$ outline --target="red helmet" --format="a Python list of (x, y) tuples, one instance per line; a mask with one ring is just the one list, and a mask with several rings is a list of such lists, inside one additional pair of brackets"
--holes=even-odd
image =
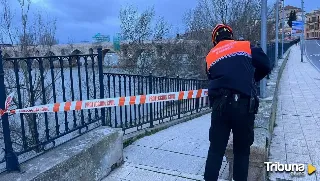
[(215, 45), (216, 43), (217, 45), (216, 38), (219, 33), (218, 33), (223, 27), (225, 32), (226, 31), (227, 31), (233, 35), (233, 31), (231, 27), (227, 25), (223, 24), (219, 24), (213, 29), (212, 34), (212, 41)]

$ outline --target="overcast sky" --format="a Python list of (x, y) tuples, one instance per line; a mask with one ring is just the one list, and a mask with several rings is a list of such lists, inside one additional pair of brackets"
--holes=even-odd
[[(57, 19), (57, 37), (61, 43), (67, 43), (69, 39), (76, 41), (74, 42), (87, 41), (92, 41), (92, 37), (97, 33), (99, 33), (112, 36), (120, 31), (119, 12), (120, 8), (129, 4), (135, 5), (141, 11), (149, 7), (155, 6), (156, 16), (163, 16), (173, 27), (172, 29), (174, 34), (179, 28), (179, 32), (184, 30), (183, 16), (189, 9), (194, 8), (197, 3), (197, 0), (32, 0), (31, 11), (39, 10), (48, 14)], [(305, 0), (306, 11), (310, 11), (320, 6), (320, 0)], [(291, 5), (301, 7), (301, 0), (286, 0), (285, 5)], [(18, 12), (19, 5), (16, 0), (9, 0), (13, 8), (17, 9)], [(268, 0), (268, 4), (273, 2), (276, 0)]]

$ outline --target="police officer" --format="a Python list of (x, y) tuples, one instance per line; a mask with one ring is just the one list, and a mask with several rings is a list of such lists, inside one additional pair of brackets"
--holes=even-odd
[(234, 154), (233, 177), (234, 181), (247, 181), (250, 147), (254, 140), (254, 126), (255, 114), (257, 113), (259, 102), (257, 95), (256, 83), (265, 77), (271, 70), (270, 62), (267, 56), (260, 47), (254, 47), (247, 41), (237, 41), (233, 40), (233, 32), (230, 26), (219, 24), (213, 29), (212, 36), (212, 41), (214, 46), (206, 57), (207, 73), (209, 81), (209, 88), (208, 95), (210, 99), (210, 105), (212, 109), (211, 122), (211, 126), (209, 132), (210, 145), (207, 158), (204, 176), (205, 181), (217, 181), (222, 161), (231, 131), (233, 132), (233, 150)]

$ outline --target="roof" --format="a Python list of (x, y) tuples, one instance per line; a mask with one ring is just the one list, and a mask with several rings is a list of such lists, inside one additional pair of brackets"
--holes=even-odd
[(311, 15), (320, 14), (320, 10), (314, 10), (308, 13), (305, 14), (307, 15)]
[(289, 5), (288, 5), (284, 7), (284, 10), (301, 10), (301, 8), (296, 7)]

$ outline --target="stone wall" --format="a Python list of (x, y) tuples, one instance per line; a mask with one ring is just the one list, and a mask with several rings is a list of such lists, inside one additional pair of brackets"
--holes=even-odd
[(42, 181), (76, 181), (83, 180), (98, 181), (105, 177), (115, 168), (123, 163), (123, 132), (121, 129), (117, 129), (106, 127), (100, 127), (75, 139), (65, 143), (33, 159), (21, 164), (21, 173), (4, 173), (0, 174), (0, 181), (11, 181), (18, 180), (29, 181), (33, 180)]

